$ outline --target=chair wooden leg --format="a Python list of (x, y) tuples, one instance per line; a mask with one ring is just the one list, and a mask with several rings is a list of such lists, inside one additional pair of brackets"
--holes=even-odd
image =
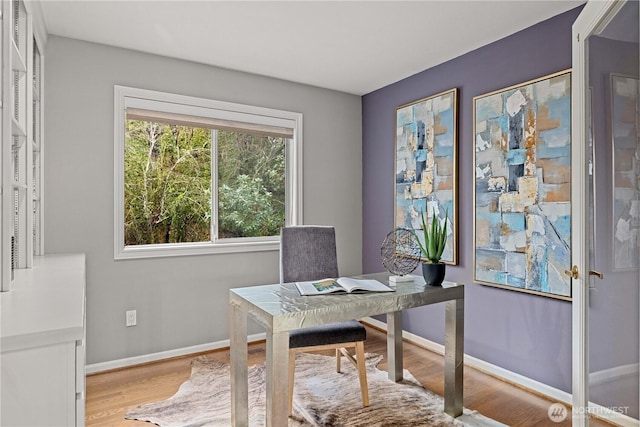
[(289, 416), (293, 415), (292, 414), (292, 406), (293, 394), (294, 384), (295, 362), (296, 352), (293, 350), (289, 350), (289, 387), (288, 406)]
[(340, 348), (336, 348), (335, 350), (336, 362), (336, 372), (340, 373), (341, 371), (341, 350)]
[(361, 341), (356, 343), (356, 350), (357, 366), (358, 370), (361, 389), (362, 398), (363, 402), (363, 406), (369, 406), (368, 386), (366, 374), (366, 369), (364, 351), (364, 342)]

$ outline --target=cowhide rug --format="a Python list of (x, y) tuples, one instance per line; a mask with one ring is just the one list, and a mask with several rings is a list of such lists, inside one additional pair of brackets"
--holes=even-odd
[[(335, 372), (335, 357), (303, 353), (297, 356), (294, 392), (294, 414), (289, 419), (289, 427), (326, 426), (356, 427), (411, 426), (468, 426), (491, 427), (504, 425), (465, 408), (463, 415), (455, 419), (443, 412), (443, 398), (422, 387), (408, 371), (404, 370), (404, 380), (398, 384), (387, 379), (387, 372), (378, 370), (376, 366), (382, 359), (381, 355), (367, 354), (367, 375), (369, 387), (370, 406), (363, 408), (356, 369), (345, 359), (342, 364), (342, 373)], [(176, 394), (167, 400), (139, 406), (126, 414), (124, 418), (151, 422), (163, 427), (192, 426), (230, 427), (230, 369), (228, 365), (210, 356), (201, 356), (193, 361), (191, 378), (183, 383)], [(265, 406), (265, 367), (263, 363), (249, 368), (249, 423), (252, 427), (264, 426)]]

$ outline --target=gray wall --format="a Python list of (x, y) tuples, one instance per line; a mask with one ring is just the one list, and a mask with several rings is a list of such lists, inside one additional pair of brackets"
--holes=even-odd
[[(496, 42), (364, 96), (363, 107), (363, 272), (383, 271), (380, 260), (379, 247), (385, 236), (394, 226), (394, 136), (396, 107), (455, 87), (459, 88), (458, 195), (458, 266), (447, 266), (446, 279), (466, 284), (465, 323), (465, 352), (472, 356), (568, 392), (571, 388), (571, 304), (565, 301), (477, 284), (473, 283), (473, 171), (472, 103), (473, 97), (566, 69), (571, 67), (571, 25), (580, 12), (578, 8), (552, 18)], [(404, 314), (404, 327), (411, 332), (436, 342), (443, 343), (444, 307), (439, 305), (410, 310)]]
[[(304, 113), (304, 223), (325, 224), (336, 226), (340, 274), (356, 274), (361, 272), (362, 249), (361, 156), (362, 151), (361, 120), (361, 97), (219, 68), (64, 38), (51, 36), (46, 48), (45, 99), (45, 171), (44, 175), (45, 253), (84, 252), (87, 256), (87, 363), (91, 364), (214, 342), (228, 338), (228, 288), (278, 282), (278, 251), (140, 260), (113, 261), (114, 168), (113, 86), (122, 85)], [(125, 328), (125, 310), (137, 309), (138, 326)], [(258, 325), (252, 325), (250, 332), (260, 332)]]

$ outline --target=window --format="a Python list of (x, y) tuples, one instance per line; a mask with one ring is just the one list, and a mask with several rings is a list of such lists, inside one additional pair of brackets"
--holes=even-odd
[(273, 250), (279, 248), (279, 233), (282, 226), (301, 223), (302, 114), (138, 89), (115, 86), (115, 259), (136, 258), (210, 253)]

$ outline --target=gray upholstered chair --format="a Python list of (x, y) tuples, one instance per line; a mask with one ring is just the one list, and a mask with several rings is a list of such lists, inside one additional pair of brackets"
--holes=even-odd
[[(338, 278), (338, 271), (335, 234), (334, 228), (329, 226), (292, 226), (282, 228), (280, 250), (280, 283), (287, 283), (328, 278)], [(336, 350), (336, 371), (340, 372), (341, 355), (343, 355), (356, 366), (359, 376), (363, 405), (368, 407), (369, 403), (364, 353), (364, 341), (366, 337), (366, 329), (357, 319), (290, 331), (289, 348), (289, 414), (292, 414), (292, 403), (296, 353), (301, 352), (331, 349)], [(355, 357), (346, 350), (349, 348), (355, 348)]]

